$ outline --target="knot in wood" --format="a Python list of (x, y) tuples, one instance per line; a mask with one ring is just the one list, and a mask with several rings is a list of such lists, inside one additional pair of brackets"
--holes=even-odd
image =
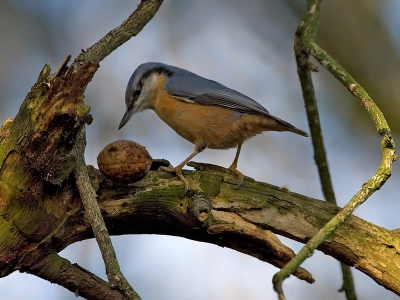
[(209, 198), (204, 192), (198, 192), (191, 197), (190, 196), (189, 205), (189, 209), (192, 214), (200, 223), (202, 227), (207, 227), (209, 222), (208, 222), (210, 215), (211, 210), (211, 206)]

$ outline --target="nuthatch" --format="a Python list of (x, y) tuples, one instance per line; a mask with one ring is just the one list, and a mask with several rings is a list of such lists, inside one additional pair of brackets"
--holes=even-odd
[(252, 137), (265, 131), (287, 131), (308, 137), (307, 133), (284, 121), (272, 115), (261, 105), (252, 99), (217, 82), (205, 78), (183, 69), (165, 64), (153, 62), (149, 62), (140, 65), (133, 73), (128, 83), (125, 95), (126, 110), (118, 129), (123, 127), (135, 113), (148, 109), (153, 109), (159, 117), (181, 136), (195, 145), (194, 152), (176, 167), (161, 167), (161, 171), (173, 172), (185, 183), (185, 194), (189, 185), (182, 173), (182, 169), (193, 157), (207, 148), (214, 149), (227, 149), (237, 147), (236, 155), (233, 162), (229, 168), (239, 176), (239, 186), (243, 180), (243, 174), (237, 170), (238, 159), (243, 142)]

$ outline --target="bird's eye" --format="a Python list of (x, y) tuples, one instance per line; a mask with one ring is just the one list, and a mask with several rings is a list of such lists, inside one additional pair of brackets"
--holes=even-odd
[(133, 96), (139, 96), (141, 93), (141, 89), (135, 89), (133, 94), (135, 95)]

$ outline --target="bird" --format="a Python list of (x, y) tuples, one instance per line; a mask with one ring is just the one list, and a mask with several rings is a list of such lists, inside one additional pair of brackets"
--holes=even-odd
[(189, 188), (189, 184), (182, 172), (183, 167), (195, 156), (207, 148), (214, 149), (222, 149), (237, 148), (235, 157), (229, 169), (239, 176), (239, 187), (243, 181), (243, 175), (237, 168), (239, 157), (243, 143), (250, 138), (265, 131), (286, 131), (307, 137), (306, 132), (279, 118), (274, 116), (259, 103), (247, 96), (220, 83), (203, 77), (181, 68), (157, 62), (147, 62), (138, 66), (130, 78), (126, 88), (125, 97), (126, 110), (119, 125), (119, 130), (129, 121), (134, 114), (149, 109), (154, 110), (156, 114), (180, 136), (194, 144), (194, 151), (176, 167), (160, 167), (159, 171), (175, 173), (185, 185), (184, 196)]

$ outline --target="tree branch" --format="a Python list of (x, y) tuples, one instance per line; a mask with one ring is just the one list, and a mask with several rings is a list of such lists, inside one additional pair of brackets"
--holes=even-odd
[(95, 44), (79, 55), (76, 59), (77, 62), (90, 62), (88, 61), (99, 63), (112, 52), (131, 38), (137, 35), (143, 28), (154, 16), (157, 12), (163, 1), (164, 0), (142, 0), (135, 11), (118, 27), (111, 31)]
[(75, 156), (76, 162), (75, 175), (77, 187), (85, 209), (88, 220), (91, 225), (94, 235), (99, 246), (104, 262), (109, 283), (112, 288), (116, 288), (125, 293), (128, 299), (140, 299), (139, 295), (134, 290), (122, 273), (110, 238), (99, 208), (97, 204), (97, 197), (96, 193), (91, 185), (87, 171), (84, 157), (84, 153), (86, 145), (86, 139), (85, 128), (83, 125), (77, 135), (76, 141), (73, 152)]
[[(314, 153), (314, 159), (316, 163), (322, 190), (325, 200), (333, 204), (337, 205), (335, 194), (330, 173), (328, 160), (325, 148), (317, 102), (314, 89), (311, 72), (319, 70), (310, 63), (308, 53), (304, 52), (303, 48), (298, 46), (297, 39), (295, 39), (295, 53), (297, 66), (297, 70), (300, 82), (304, 100)], [(315, 39), (320, 17), (319, 11), (321, 11), (322, 1), (314, 6), (316, 14), (307, 14), (308, 21), (305, 26), (299, 27), (297, 34), (299, 39), (303, 36), (310, 36), (310, 38)], [(344, 291), (347, 300), (357, 300), (351, 268), (341, 262), (340, 266), (342, 272), (343, 284), (340, 291)]]
[[(71, 152), (79, 129), (90, 117), (88, 108), (83, 103), (83, 93), (99, 65), (89, 63), (83, 65), (74, 73), (71, 69), (65, 68), (55, 76), (50, 75), (51, 69), (47, 64), (41, 72), (37, 81), (27, 96), (14, 120), (9, 120), (0, 128), (0, 272), (0, 276), (5, 276), (14, 271), (32, 264), (32, 259), (28, 259), (31, 250), (42, 247), (49, 236), (59, 228), (74, 211), (77, 198), (73, 193), (75, 184), (71, 180), (71, 174), (76, 166), (74, 156)], [(43, 259), (43, 254), (38, 253), (36, 261)]]
[[(140, 182), (130, 185), (118, 185), (104, 179), (98, 171), (90, 167), (89, 174), (98, 195), (99, 206), (111, 235), (132, 234), (161, 234), (179, 236), (194, 240), (211, 243), (239, 251), (281, 267), (290, 258), (287, 254), (278, 256), (270, 251), (269, 245), (275, 240), (263, 238), (268, 230), (303, 243), (312, 238), (341, 208), (332, 204), (290, 192), (271, 185), (246, 179), (240, 188), (236, 188), (236, 177), (222, 167), (195, 163), (191, 163), (198, 171), (185, 171), (185, 177), (191, 182), (191, 186), (199, 186), (211, 200), (210, 214), (207, 218), (206, 226), (194, 217), (189, 208), (190, 198), (178, 198), (182, 191), (182, 183), (170, 174), (152, 171)], [(324, 253), (360, 270), (388, 289), (400, 295), (400, 274), (394, 261), (399, 261), (400, 255), (392, 249), (400, 249), (400, 237), (390, 231), (367, 222), (355, 216), (350, 216), (345, 223), (317, 248)], [(58, 251), (77, 241), (93, 237), (90, 226), (77, 210), (54, 236), (52, 247)]]
[[(366, 201), (371, 195), (383, 185), (390, 176), (391, 172), (392, 162), (397, 159), (394, 142), (391, 135), (389, 127), (382, 113), (365, 91), (346, 71), (315, 43), (316, 34), (318, 27), (321, 8), (323, 0), (310, 0), (305, 15), (300, 23), (296, 32), (295, 41), (295, 52), (299, 67), (299, 75), (304, 75), (304, 91), (305, 97), (309, 98), (313, 106), (307, 109), (317, 109), (312, 85), (310, 72), (304, 69), (310, 68), (309, 55), (313, 56), (350, 90), (352, 94), (356, 97), (366, 109), (375, 123), (379, 135), (382, 136), (381, 146), (382, 152), (382, 162), (375, 175), (368, 180), (363, 186), (361, 190), (351, 199), (339, 213), (334, 217), (314, 236), (310, 240), (292, 260), (274, 276), (273, 280), (274, 288), (277, 292), (280, 299), (285, 299), (282, 288), (282, 282), (286, 278), (307, 258), (311, 256), (314, 249), (333, 233), (355, 210), (360, 205)], [(318, 134), (318, 130), (313, 127), (314, 134)]]
[(86, 299), (122, 300), (127, 298), (119, 291), (112, 289), (108, 283), (95, 275), (76, 264), (72, 264), (66, 259), (61, 257), (57, 254), (50, 254), (43, 259), (32, 266), (29, 271), (30, 273), (50, 282), (58, 284), (73, 292), (76, 296), (80, 296)]

